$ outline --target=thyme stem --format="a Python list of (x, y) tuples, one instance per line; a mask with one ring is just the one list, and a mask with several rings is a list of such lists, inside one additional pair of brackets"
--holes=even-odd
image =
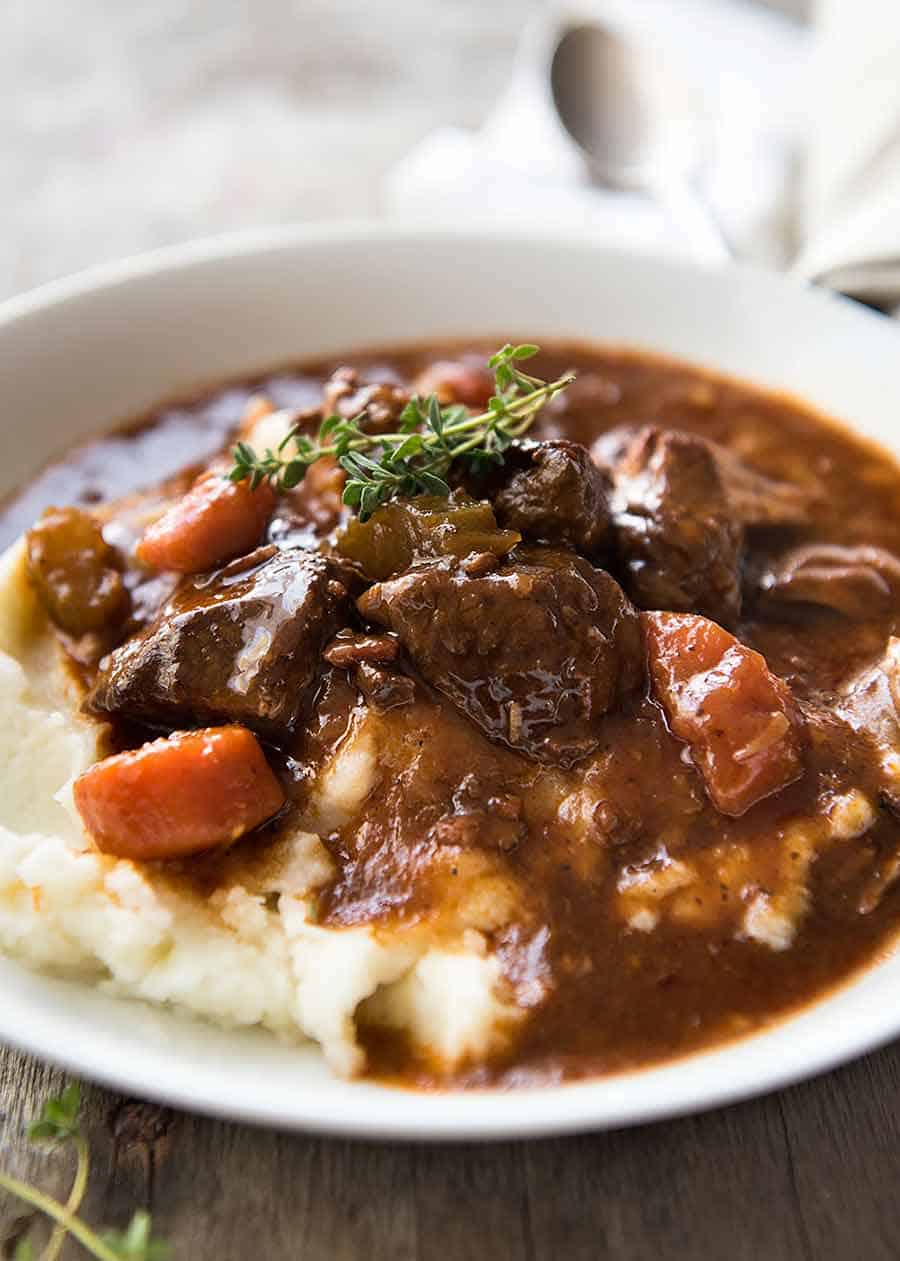
[(0, 1187), (51, 1218), (81, 1243), (84, 1248), (100, 1261), (121, 1261), (117, 1254), (104, 1244), (100, 1237), (66, 1207), (54, 1199), (26, 1183), (0, 1171)]
[(350, 419), (332, 415), (323, 421), (315, 440), (294, 426), (274, 452), (270, 449), (261, 456), (243, 441), (233, 449), (234, 464), (227, 477), (235, 483), (248, 479), (252, 489), (267, 480), (284, 490), (297, 486), (313, 463), (325, 457), (335, 457), (348, 475), (343, 502), (358, 509), (362, 521), (390, 498), (420, 494), (449, 495), (450, 487), (444, 479), (452, 463), (463, 458), (476, 467), (501, 463), (508, 445), (525, 433), (542, 407), (575, 379), (571, 373), (547, 383), (522, 371), (517, 364), (538, 352), (536, 345), (506, 346), (490, 358), (489, 365), (495, 372), (495, 392), (485, 411), (473, 416), (461, 405), (441, 406), (436, 396), (411, 399), (399, 417), (400, 428), (392, 433), (369, 434), (360, 427), (365, 415)]
[[(77, 1213), (84, 1196), (89, 1175), (90, 1163), (88, 1145), (81, 1134), (76, 1134), (73, 1138), (77, 1154), (77, 1166), (75, 1178), (65, 1206), (66, 1212), (74, 1217)], [(41, 1261), (57, 1261), (69, 1229), (61, 1222), (57, 1222), (46, 1247), (43, 1251)]]

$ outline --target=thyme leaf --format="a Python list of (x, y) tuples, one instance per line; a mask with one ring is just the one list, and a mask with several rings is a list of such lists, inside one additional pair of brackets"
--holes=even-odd
[(396, 432), (369, 435), (362, 428), (363, 415), (347, 419), (333, 414), (322, 421), (315, 439), (293, 427), (276, 449), (259, 454), (247, 442), (238, 442), (232, 451), (233, 465), (227, 475), (233, 483), (249, 480), (252, 490), (266, 480), (282, 490), (297, 487), (312, 464), (325, 457), (335, 458), (347, 474), (343, 500), (364, 520), (390, 499), (426, 494), (443, 497), (451, 493), (447, 477), (452, 465), (462, 460), (477, 473), (500, 463), (512, 442), (523, 435), (546, 403), (575, 379), (568, 373), (549, 383), (528, 373), (518, 366), (539, 352), (536, 344), (505, 345), (491, 356), (487, 364), (494, 374), (495, 390), (484, 412), (473, 416), (466, 407), (458, 404), (442, 405), (436, 395), (411, 398), (398, 417)]
[[(49, 1217), (56, 1224), (39, 1261), (57, 1261), (68, 1234), (77, 1240), (85, 1251), (99, 1261), (163, 1261), (168, 1253), (167, 1245), (150, 1237), (150, 1216), (142, 1211), (135, 1212), (127, 1231), (99, 1234), (88, 1226), (78, 1215), (89, 1177), (90, 1163), (88, 1144), (79, 1127), (80, 1089), (76, 1083), (70, 1083), (59, 1096), (46, 1100), (40, 1115), (27, 1128), (28, 1137), (35, 1142), (59, 1147), (73, 1145), (77, 1154), (77, 1167), (71, 1191), (64, 1205), (30, 1184), (0, 1171), (0, 1188)], [(14, 1255), (15, 1261), (36, 1261), (33, 1242), (26, 1237), (18, 1241)]]

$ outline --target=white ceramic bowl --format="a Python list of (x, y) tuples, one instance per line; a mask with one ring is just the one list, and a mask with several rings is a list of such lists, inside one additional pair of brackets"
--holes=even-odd
[[(849, 303), (743, 267), (714, 270), (620, 253), (588, 242), (533, 236), (353, 225), (295, 229), (217, 239), (102, 268), (0, 306), (0, 415), (6, 436), (0, 491), (7, 490), (69, 444), (186, 387), (267, 367), (292, 358), (402, 340), (478, 336), (597, 339), (670, 352), (766, 385), (787, 388), (900, 453), (900, 340), (895, 326)], [(29, 973), (11, 961), (0, 961), (0, 1038), (111, 1086), (185, 1107), (280, 1126), (371, 1137), (454, 1138), (525, 1136), (623, 1125), (732, 1101), (829, 1068), (900, 1033), (900, 954), (895, 954), (822, 1002), (756, 1036), (657, 1068), (572, 1085), (516, 1092), (417, 1093), (333, 1078), (313, 1049), (289, 1047), (260, 1032), (226, 1032), (165, 1012)]]

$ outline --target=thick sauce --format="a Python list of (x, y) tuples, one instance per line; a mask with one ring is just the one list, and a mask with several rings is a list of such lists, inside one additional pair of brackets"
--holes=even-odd
[[(889, 590), (859, 617), (804, 601), (782, 606), (747, 597), (736, 631), (818, 716), (803, 778), (734, 819), (717, 812), (652, 700), (642, 693), (607, 718), (590, 766), (599, 791), (594, 819), (579, 830), (559, 826), (560, 804), (576, 788), (578, 769), (548, 768), (493, 740), (419, 677), (414, 701), (381, 714), (384, 757), (397, 768), (382, 777), (353, 824), (324, 837), (340, 872), (319, 898), (319, 920), (330, 925), (422, 920), (434, 913), (454, 881), (488, 870), (515, 888), (522, 912), (493, 939), (519, 1005), (536, 1009), (505, 1053), (456, 1074), (452, 1084), (525, 1083), (611, 1072), (667, 1058), (752, 1031), (819, 995), (889, 948), (900, 919), (900, 895), (888, 878), (900, 852), (900, 829), (869, 737), (827, 717), (842, 704), (837, 694), (848, 679), (879, 659), (900, 618), (897, 590)], [(900, 556), (900, 471), (891, 460), (792, 400), (648, 355), (567, 345), (543, 351), (534, 369), (548, 379), (574, 367), (578, 382), (544, 412), (530, 437), (570, 439), (590, 447), (607, 430), (652, 424), (697, 434), (728, 447), (757, 472), (803, 489), (814, 505), (805, 523), (756, 528), (744, 567), (748, 588), (787, 551), (810, 542), (874, 546)], [(214, 455), (239, 422), (250, 395), (264, 393), (278, 407), (318, 403), (322, 386), (341, 359), (289, 369), (161, 410), (135, 427), (86, 445), (46, 470), (0, 514), (4, 546), (51, 503), (95, 505), (154, 485)], [(309, 771), (343, 733), (358, 696), (343, 670), (326, 673), (313, 725), (277, 756), (301, 810)], [(694, 862), (706, 877), (688, 893), (696, 907), (661, 916), (650, 932), (622, 916), (622, 895), (632, 875), (659, 865), (661, 856)], [(809, 904), (787, 949), (774, 949), (738, 931), (752, 897), (785, 882), (792, 863)], [(858, 792), (875, 807), (868, 827), (809, 853), (826, 790)], [(204, 894), (242, 868), (263, 863), (273, 829), (247, 837), (224, 858), (200, 857), (177, 875)], [(369, 380), (409, 382), (431, 361), (455, 357), (460, 347), (353, 355), (349, 360)], [(394, 1037), (373, 1029), (368, 1038), (373, 1071), (419, 1085), (447, 1084)], [(745, 853), (744, 866), (723, 856)]]

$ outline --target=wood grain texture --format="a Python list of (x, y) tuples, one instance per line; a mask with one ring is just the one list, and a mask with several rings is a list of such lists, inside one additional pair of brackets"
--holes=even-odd
[[(358, 1143), (282, 1134), (203, 1119), (86, 1088), (85, 1113), (95, 1167), (84, 1214), (91, 1223), (124, 1226), (137, 1206), (152, 1211), (155, 1230), (172, 1243), (174, 1261), (245, 1261), (257, 1257), (333, 1261), (599, 1261), (895, 1261), (900, 1254), (900, 1216), (896, 1211), (896, 1187), (900, 1178), (900, 1047), (891, 1048), (816, 1081), (759, 1100), (700, 1116), (601, 1135), (513, 1144), (449, 1146)], [(0, 1160), (11, 1173), (36, 1178), (50, 1193), (65, 1194), (69, 1158), (35, 1151), (23, 1138), (23, 1122), (61, 1082), (60, 1075), (15, 1052), (0, 1057)], [(4, 1196), (0, 1201), (0, 1256), (5, 1257), (30, 1214)]]

